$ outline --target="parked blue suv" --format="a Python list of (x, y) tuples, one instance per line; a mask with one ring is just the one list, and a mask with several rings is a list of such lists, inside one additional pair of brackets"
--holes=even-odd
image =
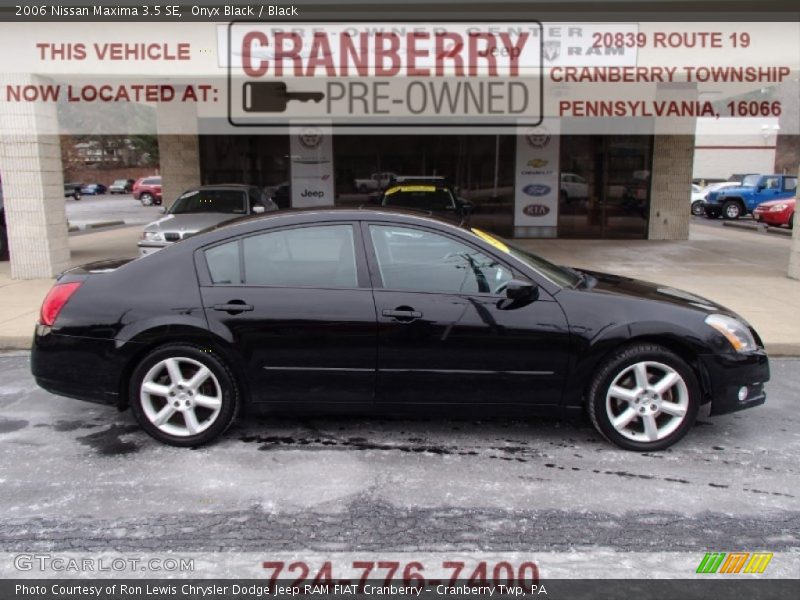
[(797, 176), (775, 175), (747, 175), (743, 180), (741, 186), (726, 188), (710, 192), (706, 197), (704, 207), (705, 215), (710, 218), (715, 218), (721, 215), (726, 219), (737, 219), (744, 215), (752, 213), (757, 206), (764, 202), (795, 197), (797, 189)]

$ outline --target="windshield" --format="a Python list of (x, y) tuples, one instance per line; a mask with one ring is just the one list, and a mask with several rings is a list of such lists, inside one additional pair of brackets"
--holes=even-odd
[(500, 237), (472, 228), (472, 233), (499, 250), (516, 258), (560, 286), (575, 288), (582, 280), (581, 276), (572, 270), (555, 265), (544, 259)]
[(193, 190), (185, 193), (176, 200), (169, 211), (170, 214), (206, 213), (246, 214), (247, 196), (244, 191), (236, 190)]
[(382, 202), (383, 206), (399, 207), (433, 211), (439, 211), (455, 208), (455, 203), (452, 194), (448, 189), (431, 186), (399, 186), (386, 191)]
[(123, 185), (127, 183), (127, 181), (123, 179), (119, 179), (121, 180), (115, 180), (113, 184), (116, 185)]
[(742, 183), (743, 186), (748, 186), (755, 187), (760, 179), (760, 175), (748, 175), (743, 178)]

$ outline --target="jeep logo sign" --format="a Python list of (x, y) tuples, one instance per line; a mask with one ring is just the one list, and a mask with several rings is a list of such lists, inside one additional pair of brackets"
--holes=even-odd
[(528, 204), (523, 209), (524, 214), (531, 217), (542, 217), (548, 215), (550, 211), (549, 207), (541, 204)]
[(535, 197), (539, 197), (544, 196), (550, 193), (551, 187), (547, 185), (541, 184), (529, 184), (524, 187), (522, 191), (527, 195)]

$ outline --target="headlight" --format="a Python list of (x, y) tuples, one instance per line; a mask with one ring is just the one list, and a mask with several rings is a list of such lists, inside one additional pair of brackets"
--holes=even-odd
[(736, 352), (748, 352), (758, 349), (755, 340), (748, 327), (738, 320), (728, 316), (719, 314), (713, 314), (706, 317), (705, 323), (719, 332), (727, 339)]
[(161, 233), (157, 231), (145, 231), (141, 233), (140, 239), (144, 241), (164, 241)]
[(770, 208), (770, 211), (774, 212), (778, 212), (782, 211), (786, 209), (788, 205), (786, 204), (780, 204), (774, 206)]

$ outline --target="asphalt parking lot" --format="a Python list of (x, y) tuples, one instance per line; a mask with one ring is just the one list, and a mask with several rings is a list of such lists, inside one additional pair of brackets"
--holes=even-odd
[(107, 194), (92, 196), (83, 196), (81, 200), (77, 201), (72, 198), (65, 198), (66, 213), (70, 224), (79, 226), (89, 223), (99, 223), (115, 221), (124, 221), (126, 225), (143, 225), (151, 222), (159, 218), (161, 214), (161, 206), (144, 206), (129, 194), (115, 195)]
[(635, 552), (759, 547), (775, 552), (793, 552), (800, 547), (800, 427), (800, 360), (774, 359), (766, 406), (714, 419), (703, 416), (688, 437), (667, 452), (641, 454), (621, 451), (602, 440), (589, 425), (544, 421), (401, 421), (366, 419), (264, 419), (235, 425), (219, 444), (199, 449), (180, 449), (160, 445), (141, 432), (130, 413), (51, 395), (37, 388), (29, 374), (27, 354), (0, 355), (0, 552), (37, 551), (160, 551), (388, 551), (563, 551), (592, 547)]

